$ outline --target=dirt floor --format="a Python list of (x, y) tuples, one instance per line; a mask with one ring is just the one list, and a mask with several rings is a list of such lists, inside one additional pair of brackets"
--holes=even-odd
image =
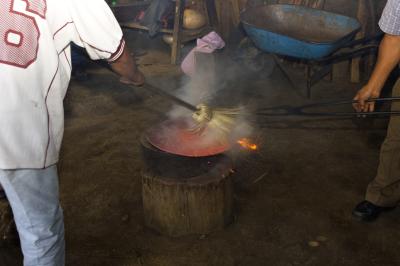
[[(379, 148), (385, 134), (386, 120), (366, 120), (361, 123), (349, 119), (257, 118), (254, 139), (261, 145), (258, 151), (244, 157), (237, 167), (235, 177), (235, 221), (224, 230), (207, 235), (176, 238), (165, 237), (145, 228), (143, 224), (140, 171), (143, 166), (140, 154), (139, 136), (152, 124), (163, 120), (171, 105), (147, 92), (124, 88), (106, 69), (91, 68), (89, 81), (81, 82), (73, 81), (65, 102), (65, 134), (59, 166), (61, 189), (61, 199), (65, 215), (67, 254), (67, 265), (76, 266), (126, 266), (130, 265), (167, 266), (195, 266), (316, 265), (399, 265), (400, 233), (397, 229), (400, 221), (400, 209), (383, 216), (374, 223), (360, 223), (352, 218), (351, 210), (363, 197), (366, 186), (374, 176), (378, 162)], [(293, 89), (277, 68), (269, 78), (264, 71), (253, 73), (230, 61), (230, 70), (233, 74), (221, 87), (218, 97), (221, 104), (233, 104), (240, 101), (260, 107), (301, 104), (311, 102), (301, 95), (302, 91)], [(139, 62), (149, 81), (172, 92), (181, 85), (179, 68), (169, 66), (168, 48), (162, 44), (158, 47), (147, 46), (147, 53)], [(333, 82), (323, 81), (314, 86), (313, 101), (333, 99), (350, 99), (358, 87), (347, 83), (348, 78), (337, 79)], [(5, 266), (21, 265), (19, 247), (11, 244), (0, 249), (0, 258)], [(298, 87), (303, 86), (299, 77)], [(135, 46), (143, 45), (136, 41)]]

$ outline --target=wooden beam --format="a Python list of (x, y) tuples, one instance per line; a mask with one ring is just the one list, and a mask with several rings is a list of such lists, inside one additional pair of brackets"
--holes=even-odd
[(239, 25), (240, 23), (240, 8), (239, 1), (237, 0), (230, 0), (232, 9), (233, 21), (235, 27)]

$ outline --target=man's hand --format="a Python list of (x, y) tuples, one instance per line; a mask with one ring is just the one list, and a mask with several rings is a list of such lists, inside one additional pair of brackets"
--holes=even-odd
[(115, 72), (121, 76), (120, 81), (121, 82), (125, 84), (130, 84), (136, 86), (140, 86), (144, 84), (145, 82), (145, 78), (142, 72), (138, 69), (134, 60), (131, 55), (131, 54), (129, 50), (126, 45), (120, 58), (116, 61), (110, 64), (110, 65), (114, 72)]
[(371, 99), (379, 97), (381, 91), (370, 87), (367, 85), (360, 89), (354, 98), (354, 100), (359, 102), (353, 104), (354, 109), (358, 112), (373, 112), (375, 108), (375, 102), (373, 101), (367, 101)]
[(142, 86), (145, 82), (145, 78), (142, 72), (138, 70), (137, 70), (133, 73), (132, 73), (131, 77), (124, 77), (124, 76), (120, 78), (120, 82), (124, 84), (127, 84), (137, 86)]
[(386, 80), (390, 73), (399, 62), (400, 60), (400, 36), (395, 35), (385, 34), (385, 35), (380, 45), (379, 50), (378, 59), (371, 77), (366, 86), (359, 90), (354, 99), (355, 100), (360, 102), (353, 104), (354, 108), (359, 112), (370, 112), (374, 111), (375, 106), (375, 102), (367, 102), (368, 99), (380, 97), (379, 96)]

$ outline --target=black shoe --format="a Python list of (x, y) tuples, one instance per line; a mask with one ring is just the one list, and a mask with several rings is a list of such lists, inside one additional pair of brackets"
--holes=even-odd
[(372, 221), (379, 217), (379, 215), (383, 212), (392, 210), (396, 207), (384, 207), (378, 206), (368, 201), (362, 201), (355, 207), (352, 213), (354, 217), (362, 221)]

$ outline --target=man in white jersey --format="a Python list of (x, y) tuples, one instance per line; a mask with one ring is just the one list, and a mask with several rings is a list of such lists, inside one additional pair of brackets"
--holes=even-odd
[(63, 100), (69, 83), (71, 73), (70, 46), (71, 42), (85, 48), (91, 58), (108, 60), (113, 70), (121, 75), (121, 81), (138, 85), (144, 84), (144, 77), (137, 69), (125, 45), (122, 32), (110, 9), (103, 0), (1, 0), (0, 7), (0, 183), (4, 189), (13, 211), (14, 216), (21, 242), (25, 266), (53, 265), (57, 266), (64, 265), (64, 238), (63, 217), (58, 198), (58, 179), (56, 167), (64, 128)]

